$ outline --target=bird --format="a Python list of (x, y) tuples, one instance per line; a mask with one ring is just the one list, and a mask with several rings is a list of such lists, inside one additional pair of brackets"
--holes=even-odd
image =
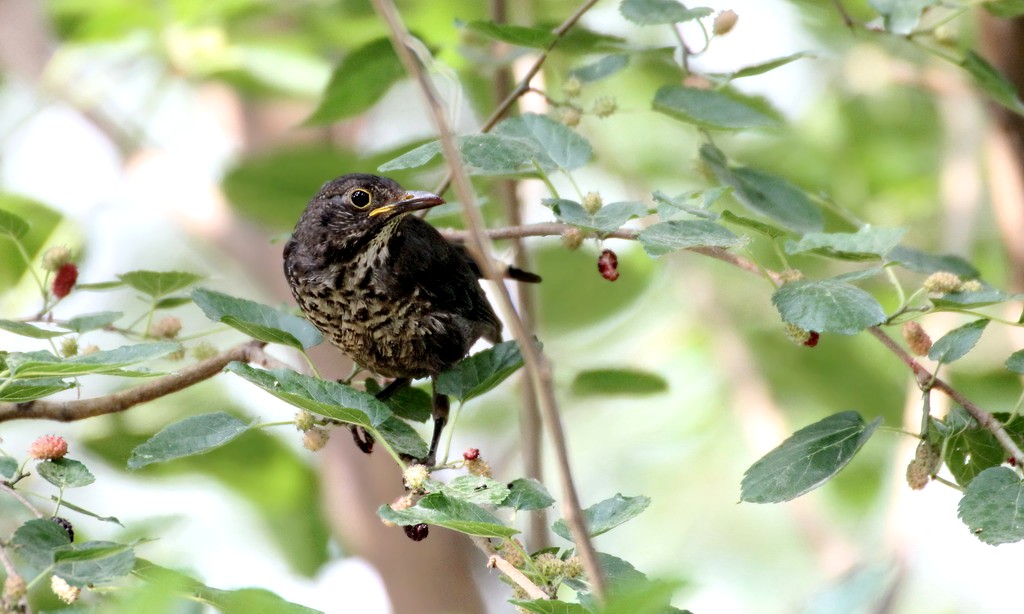
[[(375, 395), (384, 401), (416, 379), (431, 377), (433, 431), (427, 455), (422, 461), (427, 466), (434, 465), (441, 432), (447, 422), (450, 403), (448, 397), (437, 390), (437, 376), (463, 359), (480, 338), (495, 344), (501, 340), (502, 325), (480, 285), (481, 271), (464, 247), (443, 237), (432, 225), (413, 213), (445, 203), (444, 199), (431, 192), (405, 190), (394, 179), (354, 172), (325, 183), (307, 205), (284, 248), (284, 270), (292, 293), (302, 312), (323, 335), (363, 369), (393, 380)], [(523, 282), (540, 282), (538, 275), (509, 266), (505, 276)], [(354, 429), (355, 440), (366, 453), (372, 448), (373, 438)]]

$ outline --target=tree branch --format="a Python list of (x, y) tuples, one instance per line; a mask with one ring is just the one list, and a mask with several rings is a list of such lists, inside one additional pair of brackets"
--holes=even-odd
[(88, 399), (61, 401), (38, 400), (20, 403), (0, 403), (0, 422), (21, 419), (45, 419), (67, 422), (124, 411), (136, 405), (156, 399), (184, 389), (220, 373), (229, 362), (237, 361), (258, 364), (268, 368), (279, 368), (288, 366), (263, 352), (266, 343), (254, 340), (241, 344), (218, 355), (189, 366), (176, 373), (169, 374), (135, 387), (105, 396)]
[[(463, 216), (469, 229), (469, 250), (485, 277), (494, 283), (498, 291), (499, 307), (510, 327), (523, 355), (525, 367), (538, 394), (544, 425), (552, 440), (562, 485), (562, 513), (575, 542), (578, 554), (589, 579), (593, 595), (600, 601), (604, 596), (604, 580), (594, 547), (588, 533), (569, 464), (566, 441), (555, 397), (550, 365), (537, 347), (515, 308), (508, 290), (495, 269), (493, 261), (489, 256), (492, 252), (489, 238), (466, 171), (463, 165), (440, 98), (431, 82), (409, 48), (410, 36), (395, 7), (392, 0), (372, 0), (376, 11), (387, 23), (393, 46), (407, 73), (415, 79), (428, 103), (440, 138), (443, 154), (451, 168), (451, 174), (457, 197), (463, 208)], [(588, 8), (592, 1), (588, 0), (583, 6)]]
[(486, 537), (470, 536), (473, 543), (488, 557), (487, 568), (496, 568), (504, 574), (516, 585), (523, 589), (531, 598), (547, 600), (551, 597), (527, 577), (524, 573), (498, 554)]

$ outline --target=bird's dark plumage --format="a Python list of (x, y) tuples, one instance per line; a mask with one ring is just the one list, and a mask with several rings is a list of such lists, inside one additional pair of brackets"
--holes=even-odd
[[(478, 339), (499, 342), (502, 326), (478, 283), (479, 271), (464, 249), (446, 240), (429, 224), (410, 212), (442, 204), (443, 200), (433, 194), (407, 191), (391, 179), (365, 174), (348, 174), (325, 184), (307, 206), (284, 250), (284, 269), (293, 294), (304, 313), (323, 334), (362, 367), (397, 381), (380, 394), (386, 397), (415, 378), (434, 377), (463, 358)], [(439, 432), (447, 416), (447, 399), (435, 393), (435, 432), (428, 461), (432, 462)], [(535, 275), (514, 269), (524, 280), (540, 281)]]

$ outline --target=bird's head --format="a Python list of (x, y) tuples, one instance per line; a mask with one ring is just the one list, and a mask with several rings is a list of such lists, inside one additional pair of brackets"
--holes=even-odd
[(367, 174), (349, 174), (326, 183), (311, 201), (301, 223), (320, 225), (336, 235), (362, 236), (375, 233), (386, 225), (388, 221), (407, 213), (436, 206), (446, 202), (434, 193), (405, 190), (393, 179)]

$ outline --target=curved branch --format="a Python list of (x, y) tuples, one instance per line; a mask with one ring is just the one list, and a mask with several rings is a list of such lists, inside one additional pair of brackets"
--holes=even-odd
[(276, 368), (287, 366), (265, 353), (263, 349), (266, 343), (258, 341), (249, 341), (210, 358), (189, 366), (176, 373), (169, 374), (135, 387), (105, 396), (88, 399), (61, 401), (38, 400), (20, 403), (0, 403), (0, 422), (21, 419), (45, 419), (67, 422), (124, 411), (136, 405), (179, 391), (216, 375), (230, 362), (237, 361), (259, 364), (268, 368)]

